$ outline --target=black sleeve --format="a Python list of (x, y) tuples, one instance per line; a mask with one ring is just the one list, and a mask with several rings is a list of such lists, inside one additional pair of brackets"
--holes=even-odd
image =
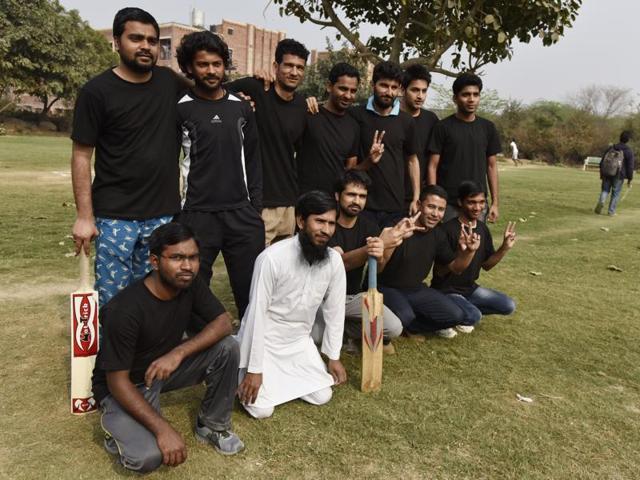
[(192, 306), (193, 312), (196, 315), (191, 318), (198, 324), (195, 329), (196, 331), (204, 326), (199, 322), (209, 323), (226, 311), (224, 307), (219, 300), (218, 300), (200, 277), (196, 276), (191, 288), (192, 288), (194, 297)]
[(489, 127), (488, 132), (488, 140), (486, 156), (488, 157), (494, 155), (501, 152), (502, 150), (500, 142), (499, 135), (495, 126), (492, 122), (489, 122), (488, 127)]
[(437, 240), (435, 260), (437, 264), (447, 265), (455, 259), (456, 255), (456, 251), (452, 249), (450, 245), (446, 235), (440, 230), (436, 230), (436, 242)]
[(353, 143), (349, 151), (349, 157), (347, 158), (353, 157), (357, 157), (359, 153), (360, 147), (360, 127), (358, 123), (354, 119), (352, 127), (354, 135)]
[(446, 130), (443, 122), (439, 121), (434, 127), (431, 137), (429, 141), (428, 152), (437, 154), (441, 154), (444, 144), (446, 137)]
[(258, 212), (262, 211), (263, 201), (263, 180), (262, 165), (259, 144), (259, 133), (257, 128), (255, 115), (249, 104), (245, 102), (246, 110), (245, 114), (246, 122), (243, 128), (244, 136), (244, 147), (247, 176), (247, 184), (251, 203)]
[(418, 153), (418, 147), (417, 134), (415, 126), (415, 121), (411, 118), (407, 118), (405, 130), (406, 134), (405, 139), (403, 146), (403, 150), (405, 159), (409, 157)]
[(231, 91), (236, 93), (240, 92), (251, 97), (254, 102), (258, 95), (261, 95), (263, 91), (263, 83), (255, 78), (249, 77), (245, 77), (225, 84), (225, 88)]
[(98, 367), (105, 371), (109, 371), (130, 370), (134, 359), (139, 331), (139, 319), (135, 313), (135, 308), (123, 309), (125, 308), (107, 308), (101, 310), (102, 338), (100, 353), (98, 357)]
[(104, 118), (102, 102), (85, 88), (81, 89), (75, 104), (72, 133), (70, 138), (75, 142), (86, 145), (95, 146), (102, 127), (102, 119)]

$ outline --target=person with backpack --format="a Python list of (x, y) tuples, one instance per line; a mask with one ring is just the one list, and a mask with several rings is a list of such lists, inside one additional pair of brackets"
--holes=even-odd
[(601, 213), (609, 193), (611, 194), (608, 212), (609, 217), (615, 215), (617, 205), (625, 178), (627, 179), (628, 188), (631, 188), (634, 170), (634, 156), (632, 150), (627, 144), (631, 137), (630, 131), (623, 131), (620, 135), (620, 142), (609, 148), (605, 153), (600, 164), (601, 191), (599, 199), (595, 209), (596, 215)]

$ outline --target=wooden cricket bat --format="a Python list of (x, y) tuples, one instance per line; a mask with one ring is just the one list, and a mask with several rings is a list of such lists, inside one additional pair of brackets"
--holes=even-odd
[(382, 375), (383, 351), (383, 295), (377, 291), (377, 260), (369, 256), (368, 263), (368, 290), (363, 298), (362, 315), (362, 368), (361, 391), (366, 392), (379, 391), (381, 387)]
[(92, 288), (89, 282), (89, 259), (85, 251), (81, 250), (80, 257), (80, 288), (70, 295), (71, 345), (71, 413), (80, 415), (94, 411), (98, 408), (92, 392), (92, 374), (99, 347), (98, 293)]

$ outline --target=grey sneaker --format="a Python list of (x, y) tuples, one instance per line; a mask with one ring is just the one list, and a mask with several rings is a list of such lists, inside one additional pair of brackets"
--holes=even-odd
[(601, 213), (604, 206), (604, 204), (600, 203), (598, 203), (595, 208), (594, 212), (597, 214), (599, 214)]
[(235, 433), (229, 430), (219, 431), (215, 431), (204, 425), (197, 419), (195, 430), (195, 437), (201, 442), (211, 444), (221, 455), (234, 455), (244, 450), (245, 446), (244, 444)]
[(454, 338), (457, 334), (456, 330), (453, 328), (447, 328), (445, 329), (437, 330), (436, 329), (435, 334), (440, 337), (450, 339), (450, 338)]
[(464, 333), (469, 333), (473, 332), (474, 328), (474, 326), (466, 325), (456, 325), (455, 328), (458, 331)]

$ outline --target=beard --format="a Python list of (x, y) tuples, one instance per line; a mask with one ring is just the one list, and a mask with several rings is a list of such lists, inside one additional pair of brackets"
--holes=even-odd
[(388, 108), (392, 106), (394, 104), (395, 98), (390, 96), (388, 97), (383, 97), (379, 96), (374, 93), (374, 98), (373, 100), (376, 106), (380, 108)]
[(150, 64), (142, 64), (138, 63), (136, 57), (130, 58), (125, 57), (124, 55), (120, 55), (120, 60), (131, 70), (138, 73), (147, 73), (151, 71), (154, 67), (156, 63), (155, 59)]
[(310, 265), (321, 262), (328, 258), (328, 243), (321, 245), (315, 245), (309, 236), (305, 231), (301, 230), (298, 234), (298, 237), (302, 251), (303, 256)]

